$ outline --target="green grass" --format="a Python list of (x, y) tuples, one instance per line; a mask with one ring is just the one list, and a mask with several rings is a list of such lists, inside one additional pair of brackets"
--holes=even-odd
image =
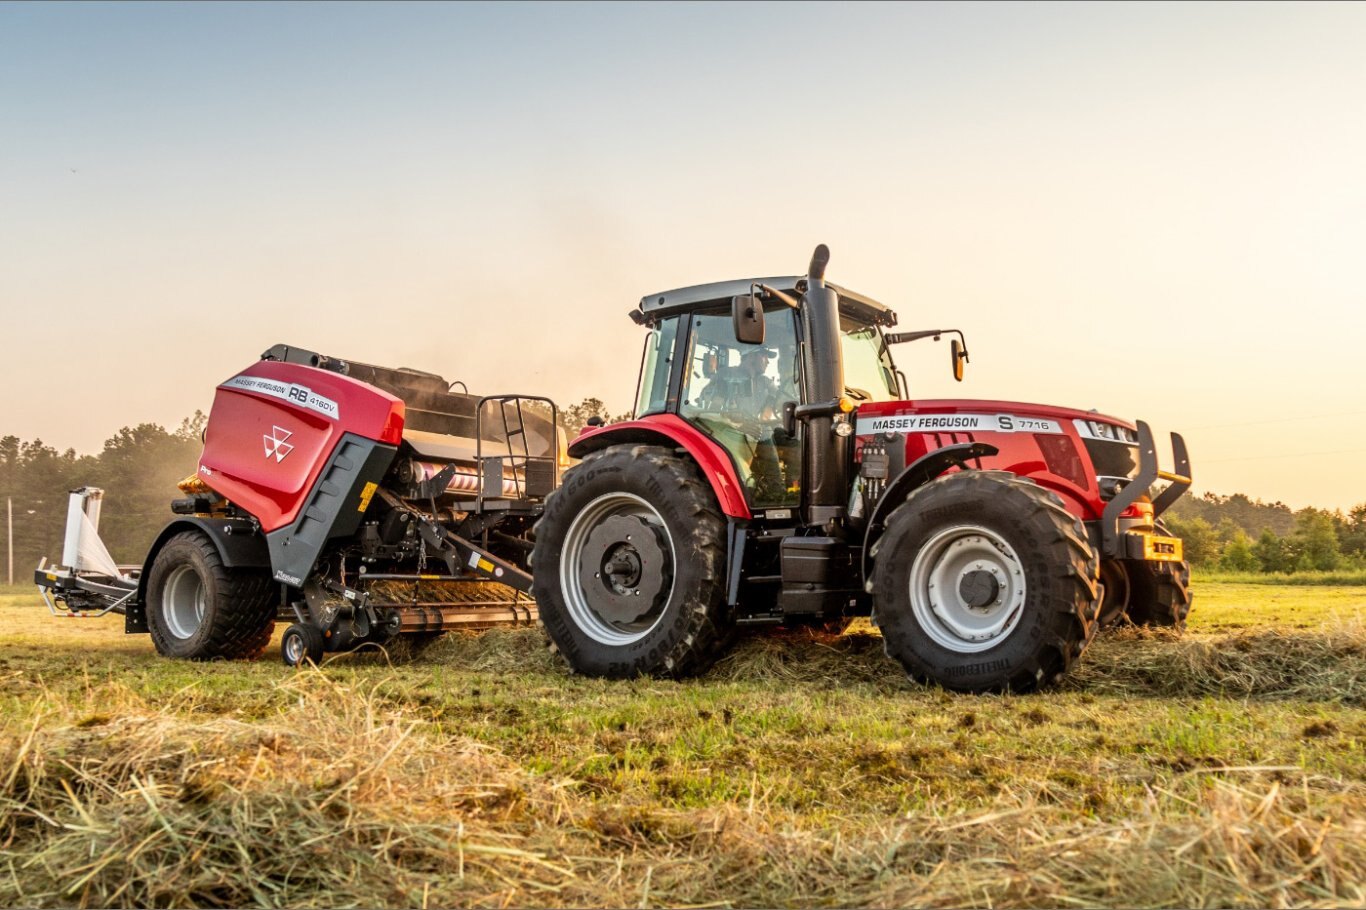
[(1292, 573), (1232, 572), (1215, 570), (1196, 569), (1195, 576), (1198, 581), (1213, 583), (1233, 583), (1267, 585), (1312, 586), (1366, 586), (1366, 569), (1342, 569), (1331, 571), (1308, 571)]
[(337, 657), (319, 671), (287, 672), (274, 649), (261, 663), (185, 664), (158, 659), (145, 636), (122, 636), (120, 619), (53, 620), (28, 588), (0, 594), (0, 861), (0, 903), (19, 905), (671, 905), (1234, 906), (1363, 904), (1366, 873), (1366, 587), (1274, 587), (1198, 581), (1190, 632), (1183, 638), (1124, 629), (1101, 638), (1061, 689), (1033, 696), (960, 696), (906, 682), (867, 625), (835, 639), (800, 635), (748, 640), (701, 680), (609, 682), (571, 676), (531, 629), (449, 637), (416, 661), (391, 665), (382, 655)]

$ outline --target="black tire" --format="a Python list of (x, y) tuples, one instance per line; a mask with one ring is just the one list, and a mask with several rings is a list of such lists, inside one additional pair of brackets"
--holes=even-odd
[(1130, 621), (1139, 626), (1173, 629), (1178, 632), (1184, 632), (1192, 603), (1190, 588), (1190, 568), (1188, 562), (1168, 563), (1137, 561), (1127, 561), (1131, 585), (1131, 594), (1127, 613)]
[(874, 611), (889, 656), (899, 661), (913, 679), (963, 692), (1030, 691), (1059, 680), (1090, 643), (1097, 629), (1099, 560), (1089, 543), (1083, 526), (1057, 495), (1006, 471), (966, 471), (947, 475), (918, 488), (888, 516), (885, 532), (872, 548)]
[(693, 464), (666, 448), (651, 446), (616, 446), (591, 454), (565, 473), (561, 486), (548, 499), (545, 513), (537, 525), (533, 555), (535, 599), (546, 635), (575, 671), (593, 676), (624, 678), (646, 675), (681, 677), (702, 672), (718, 658), (731, 640), (725, 600), (725, 524), (712, 494)]
[(230, 569), (224, 566), (215, 545), (202, 532), (185, 531), (169, 539), (155, 557), (148, 575), (146, 613), (150, 632), (157, 651), (164, 656), (188, 660), (249, 659), (260, 656), (272, 636), (277, 608), (277, 588), (267, 571), (260, 569)]
[(1101, 562), (1100, 579), (1105, 587), (1098, 622), (1099, 627), (1102, 631), (1113, 627), (1125, 621), (1131, 594), (1131, 585), (1129, 571), (1124, 560), (1106, 559)]
[(325, 651), (325, 642), (321, 631), (313, 625), (294, 623), (289, 626), (282, 637), (281, 646), (282, 660), (286, 666), (295, 667), (307, 664), (320, 665)]

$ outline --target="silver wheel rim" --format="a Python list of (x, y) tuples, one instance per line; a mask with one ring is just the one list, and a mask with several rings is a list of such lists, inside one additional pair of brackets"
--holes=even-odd
[(579, 580), (585, 546), (593, 530), (607, 518), (618, 515), (638, 517), (660, 529), (668, 543), (668, 554), (671, 566), (676, 568), (677, 558), (672, 537), (658, 511), (641, 497), (626, 492), (615, 492), (603, 495), (592, 501), (575, 517), (566, 534), (559, 564), (560, 588), (571, 618), (577, 627), (596, 642), (612, 646), (626, 646), (642, 640), (659, 624), (672, 597), (676, 577), (671, 579), (668, 590), (657, 606), (634, 623), (618, 623), (604, 618), (590, 605)]
[(285, 650), (287, 658), (292, 665), (299, 665), (303, 662), (305, 649), (302, 635), (296, 634), (288, 635), (285, 642)]
[(1027, 591), (1023, 567), (1013, 547), (997, 533), (979, 526), (963, 525), (943, 529), (932, 536), (916, 554), (910, 572), (910, 600), (916, 620), (936, 644), (958, 653), (978, 653), (999, 645), (1020, 624)]
[(202, 626), (206, 610), (206, 588), (198, 572), (190, 565), (182, 565), (174, 570), (167, 579), (163, 589), (162, 604), (162, 614), (172, 635), (182, 640), (191, 638)]

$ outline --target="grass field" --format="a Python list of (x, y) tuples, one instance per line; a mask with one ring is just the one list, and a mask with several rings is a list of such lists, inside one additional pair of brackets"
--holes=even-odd
[(906, 683), (867, 626), (835, 639), (801, 635), (748, 641), (702, 680), (614, 683), (571, 677), (530, 629), (448, 639), (414, 662), (392, 665), (379, 655), (338, 658), (319, 671), (289, 672), (277, 662), (195, 665), (159, 660), (145, 636), (123, 637), (120, 620), (53, 620), (27, 588), (0, 592), (0, 904), (119, 906), (649, 906), (1339, 906), (1366, 905), (1366, 586), (1290, 587), (1202, 582), (1187, 637), (1120, 631), (1100, 639), (1062, 690), (1033, 696), (967, 697)]

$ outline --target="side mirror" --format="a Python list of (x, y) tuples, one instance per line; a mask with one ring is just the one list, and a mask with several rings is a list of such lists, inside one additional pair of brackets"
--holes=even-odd
[(735, 296), (732, 301), (732, 312), (736, 342), (755, 345), (764, 343), (765, 337), (765, 324), (762, 304), (752, 295)]
[(955, 380), (961, 382), (964, 375), (964, 365), (968, 358), (966, 350), (958, 339), (951, 339), (952, 370)]

